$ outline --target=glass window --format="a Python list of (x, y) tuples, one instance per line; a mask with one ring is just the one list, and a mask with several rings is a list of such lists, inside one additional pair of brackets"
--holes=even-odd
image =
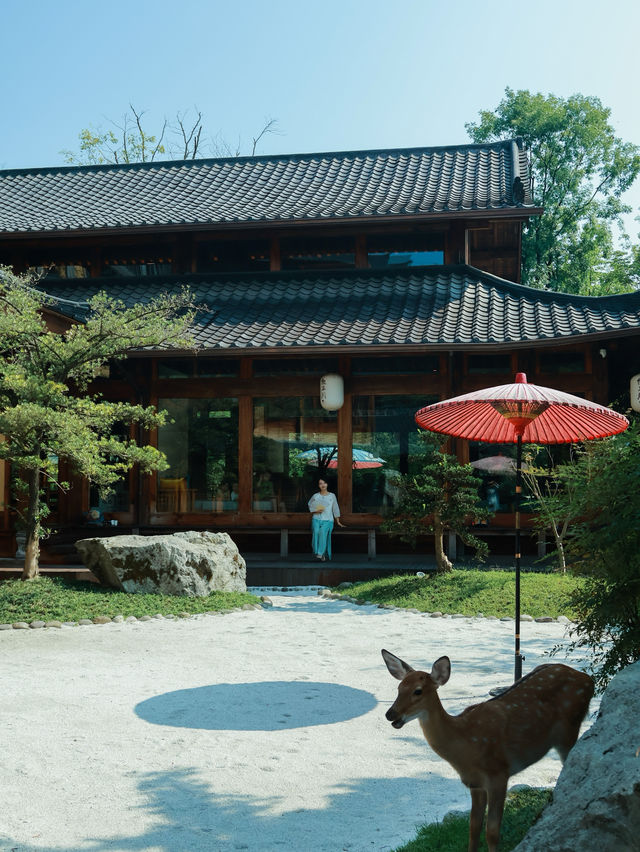
[(141, 245), (117, 247), (110, 247), (103, 257), (101, 276), (144, 277), (171, 274), (172, 270), (172, 261), (171, 250), (157, 244), (141, 244)]
[(585, 360), (584, 353), (579, 351), (575, 352), (547, 352), (539, 354), (539, 369), (541, 373), (551, 374), (572, 373), (583, 373), (585, 370)]
[(183, 358), (173, 358), (171, 359), (160, 359), (157, 364), (158, 374), (158, 378), (176, 378), (183, 379), (192, 377), (194, 364), (193, 359)]
[(197, 243), (197, 272), (224, 273), (270, 271), (270, 240), (232, 240), (228, 241), (216, 240), (201, 242)]
[(508, 353), (504, 354), (484, 354), (469, 355), (467, 361), (467, 369), (469, 374), (509, 374), (511, 371), (511, 357)]
[(367, 251), (370, 268), (405, 267), (440, 265), (444, 263), (444, 239), (442, 235), (376, 235), (367, 238)]
[(90, 264), (88, 263), (54, 263), (29, 267), (29, 271), (49, 280), (63, 280), (88, 278), (90, 275)]
[(158, 408), (168, 412), (167, 422), (158, 430), (158, 448), (165, 454), (169, 467), (158, 474), (157, 489), (157, 511), (174, 513), (232, 511), (237, 510), (238, 492), (238, 399), (219, 398), (215, 399), (159, 399)]
[(239, 374), (240, 362), (238, 359), (207, 358), (198, 358), (196, 361), (196, 375), (203, 378), (224, 377), (234, 377)]
[(328, 238), (305, 238), (284, 238), (281, 242), (281, 264), (283, 270), (310, 269), (334, 269), (353, 268), (355, 264), (355, 239), (350, 237)]
[(379, 396), (367, 395), (353, 398), (353, 512), (389, 515), (398, 501), (398, 488), (394, 481), (399, 474), (418, 473), (421, 467), (422, 446), (414, 414), (421, 408), (439, 399), (436, 395)]
[(352, 376), (396, 374), (430, 374), (439, 372), (439, 357), (435, 355), (418, 355), (414, 356), (356, 357), (352, 358)]
[(259, 512), (308, 512), (308, 499), (317, 491), (318, 475), (328, 476), (330, 490), (336, 493), (337, 451), (337, 413), (323, 410), (318, 397), (301, 397), (297, 398), (254, 399), (253, 476), (253, 510)]
[(338, 373), (338, 359), (332, 358), (315, 358), (300, 357), (293, 359), (253, 359), (253, 376), (307, 375), (312, 374), (320, 376), (326, 373)]

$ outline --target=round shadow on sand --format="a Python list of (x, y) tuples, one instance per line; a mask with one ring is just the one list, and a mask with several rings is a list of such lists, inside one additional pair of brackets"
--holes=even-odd
[(377, 705), (377, 700), (368, 692), (339, 684), (316, 682), (268, 682), (210, 685), (165, 693), (140, 702), (134, 710), (141, 719), (153, 724), (205, 730), (269, 731), (331, 724), (348, 720), (367, 713)]

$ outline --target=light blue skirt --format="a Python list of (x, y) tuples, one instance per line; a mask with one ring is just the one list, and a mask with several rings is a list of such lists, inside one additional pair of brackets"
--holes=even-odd
[(331, 534), (334, 524), (333, 520), (321, 520), (314, 516), (312, 519), (312, 549), (315, 555), (320, 556), (327, 556), (330, 560), (331, 556)]

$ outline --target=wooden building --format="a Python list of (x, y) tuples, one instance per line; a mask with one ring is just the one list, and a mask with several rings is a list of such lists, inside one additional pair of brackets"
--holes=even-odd
[[(0, 263), (44, 274), (41, 286), (56, 298), (60, 317), (82, 318), (86, 298), (102, 289), (130, 304), (187, 284), (206, 308), (197, 318), (194, 351), (137, 353), (98, 381), (106, 396), (159, 405), (170, 412), (171, 421), (151, 438), (166, 454), (170, 469), (150, 478), (132, 473), (108, 502), (102, 502), (87, 483), (78, 482), (67, 496), (49, 495), (59, 540), (87, 536), (84, 520), (92, 507), (123, 528), (147, 532), (188, 527), (227, 530), (248, 550), (307, 549), (308, 541), (293, 533), (309, 529), (307, 503), (319, 471), (307, 453), (313, 449), (331, 477), (350, 532), (336, 546), (372, 550), (373, 534), (397, 498), (394, 475), (420, 469), (420, 449), (413, 414), (431, 401), (514, 380), (515, 371), (526, 371), (530, 381), (564, 390), (606, 404), (626, 393), (630, 377), (639, 371), (640, 293), (592, 299), (520, 286), (521, 227), (539, 213), (531, 202), (527, 156), (519, 139), (482, 145), (0, 171)], [(500, 494), (495, 528), (512, 526), (511, 484), (491, 470), (481, 475)], [(319, 399), (320, 378), (335, 373), (344, 379), (344, 403), (337, 412), (322, 409)], [(5, 496), (0, 554), (14, 551), (5, 470), (1, 483)], [(501, 449), (459, 441), (455, 449), (462, 460), (477, 461)], [(354, 450), (382, 460), (375, 467), (361, 466)], [(398, 547), (377, 535), (378, 550)]]

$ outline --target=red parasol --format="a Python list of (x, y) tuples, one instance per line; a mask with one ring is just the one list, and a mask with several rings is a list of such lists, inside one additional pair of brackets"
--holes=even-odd
[(477, 391), (433, 404), (418, 411), (415, 416), (418, 425), (427, 430), (466, 439), (494, 443), (517, 443), (516, 474), (516, 551), (515, 556), (516, 578), (516, 602), (515, 680), (522, 676), (522, 657), (520, 653), (520, 510), (522, 455), (522, 442), (547, 444), (570, 443), (606, 437), (624, 431), (628, 425), (627, 418), (613, 410), (584, 399), (556, 390), (529, 384), (524, 373), (518, 373), (513, 384), (503, 385)]

